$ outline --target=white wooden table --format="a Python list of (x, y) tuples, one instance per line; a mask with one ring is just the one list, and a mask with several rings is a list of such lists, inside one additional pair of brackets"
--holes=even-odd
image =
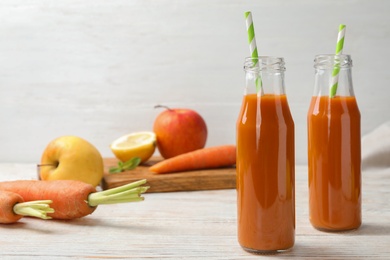
[[(282, 258), (291, 259), (390, 259), (390, 169), (363, 172), (363, 225), (359, 230), (341, 233), (326, 233), (318, 231), (311, 227), (308, 218), (307, 166), (296, 166), (296, 243), (292, 250), (277, 255), (260, 257), (246, 252), (238, 245), (236, 237), (236, 190), (224, 190), (145, 194), (145, 202), (116, 205), (101, 205), (93, 214), (82, 219), (70, 221), (41, 220), (30, 218), (23, 218), (17, 224), (0, 226), (0, 259), (82, 259), (86, 258), (107, 259), (234, 259)], [(35, 164), (0, 164), (0, 180), (33, 179), (36, 175)]]

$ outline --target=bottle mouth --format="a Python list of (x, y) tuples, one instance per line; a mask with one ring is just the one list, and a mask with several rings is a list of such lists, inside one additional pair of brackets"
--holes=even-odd
[(314, 67), (317, 69), (331, 69), (335, 67), (336, 66), (340, 68), (351, 68), (352, 66), (352, 60), (350, 55), (344, 54), (337, 55), (333, 54), (319, 54), (321, 55), (316, 55), (314, 61)]
[(249, 57), (245, 58), (244, 66), (244, 70), (248, 72), (249, 71), (255, 72), (262, 71), (281, 72), (286, 70), (285, 65), (284, 59), (282, 57), (264, 56), (260, 56), (257, 58)]

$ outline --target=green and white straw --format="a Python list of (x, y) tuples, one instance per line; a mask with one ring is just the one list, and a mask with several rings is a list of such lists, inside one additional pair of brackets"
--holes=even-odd
[[(255, 37), (255, 33), (253, 21), (251, 12), (249, 12), (251, 11), (245, 12), (246, 25), (248, 36), (249, 47), (251, 55), (252, 59), (253, 57), (254, 62), (253, 66), (258, 66), (258, 54), (256, 41)], [(261, 90), (261, 95), (263, 91), (262, 88), (262, 82), (260, 76), (255, 78), (256, 90), (258, 94)]]
[[(340, 24), (339, 26), (338, 37), (337, 42), (335, 55), (341, 55), (343, 51), (344, 40), (345, 36), (346, 27), (344, 24)], [(338, 82), (340, 69), (339, 63), (335, 63), (337, 64), (335, 65), (332, 73), (332, 85), (330, 89), (330, 97), (333, 98), (336, 94), (338, 86)]]

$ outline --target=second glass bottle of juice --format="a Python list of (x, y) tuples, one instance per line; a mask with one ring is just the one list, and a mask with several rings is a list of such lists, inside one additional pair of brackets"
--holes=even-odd
[(284, 58), (270, 57), (260, 57), (258, 58), (247, 58), (244, 67), (246, 74), (246, 86), (241, 108), (237, 123), (237, 185), (238, 241), (245, 250), (255, 253), (267, 253), (289, 249), (294, 245), (295, 233), (295, 182), (294, 123), (290, 111), (284, 89)]
[[(351, 71), (352, 61), (350, 55), (316, 55), (315, 60), (315, 87), (307, 117), (308, 125), (309, 210), (310, 220), (314, 227), (321, 230), (338, 231), (356, 229), (361, 225), (361, 149), (360, 114), (353, 91)], [(338, 80), (335, 81), (334, 73), (335, 69), (339, 69)], [(335, 82), (339, 82), (335, 88)]]

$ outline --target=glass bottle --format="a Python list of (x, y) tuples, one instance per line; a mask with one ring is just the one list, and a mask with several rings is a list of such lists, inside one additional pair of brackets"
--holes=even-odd
[(286, 250), (294, 246), (295, 234), (295, 177), (294, 124), (288, 104), (284, 86), (284, 58), (272, 57), (260, 57), (258, 58), (246, 58), (244, 68), (246, 76), (246, 85), (241, 108), (236, 126), (237, 134), (236, 138), (237, 146), (237, 202), (238, 240), (241, 246), (246, 250), (253, 253), (265, 253)]
[[(308, 127), (308, 162), (309, 196), (309, 212), (311, 224), (317, 229), (331, 231), (341, 231), (355, 229), (361, 225), (361, 147), (360, 114), (353, 90), (351, 71), (352, 61), (350, 55), (316, 55), (315, 60), (315, 84), (314, 91), (307, 117)], [(337, 92), (332, 87), (336, 81), (332, 75), (335, 68), (339, 68)]]

